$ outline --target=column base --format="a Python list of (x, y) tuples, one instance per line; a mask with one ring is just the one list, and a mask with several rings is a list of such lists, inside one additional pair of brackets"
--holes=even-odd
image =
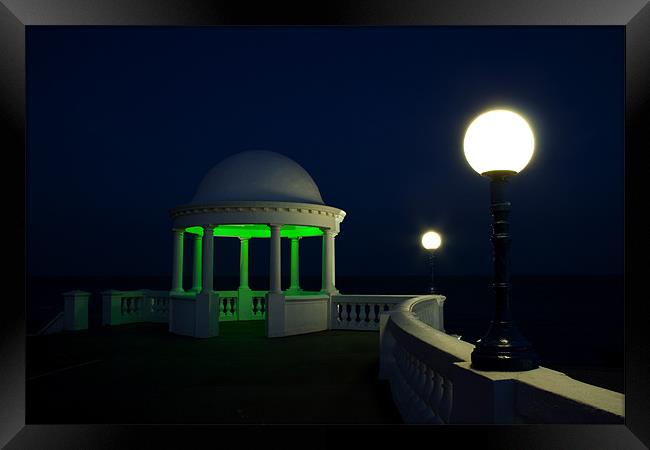
[(270, 292), (266, 294), (266, 337), (280, 337), (285, 335), (285, 308), (284, 295), (281, 293), (276, 293)]
[(336, 295), (340, 294), (340, 292), (339, 290), (335, 288), (328, 289), (330, 290), (322, 289), (320, 292), (320, 294), (327, 295)]
[(238, 320), (242, 321), (253, 320), (254, 317), (253, 312), (253, 299), (252, 290), (248, 287), (239, 287), (237, 291), (237, 316)]

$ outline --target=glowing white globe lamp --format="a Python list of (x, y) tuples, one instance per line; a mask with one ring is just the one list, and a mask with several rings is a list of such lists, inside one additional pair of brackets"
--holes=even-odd
[(466, 131), (463, 144), (465, 157), (472, 168), (481, 175), (497, 171), (502, 171), (518, 173), (523, 170), (532, 158), (535, 146), (535, 140), (532, 129), (526, 120), (520, 115), (512, 111), (501, 109), (496, 109), (481, 114), (472, 121)]
[(433, 231), (429, 231), (424, 233), (421, 239), (422, 246), (428, 250), (434, 250), (440, 247), (441, 243), (441, 236), (437, 232)]

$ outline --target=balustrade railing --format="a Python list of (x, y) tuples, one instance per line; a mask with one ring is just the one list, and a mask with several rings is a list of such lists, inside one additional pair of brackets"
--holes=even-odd
[(389, 380), (393, 399), (404, 421), (410, 423), (624, 423), (624, 395), (574, 380), (562, 373), (542, 367), (531, 371), (506, 373), (477, 371), (471, 368), (471, 352), (475, 346), (444, 333), (436, 315), (437, 308), (445, 299), (440, 296), (421, 296), (400, 303), (389, 314), (382, 316), (380, 334), (380, 378)]
[(419, 300), (411, 302), (411, 310), (420, 321), (430, 326), (431, 327), (444, 332), (444, 305), (445, 297), (440, 295), (436, 296), (425, 296), (419, 297)]
[(219, 299), (219, 321), (221, 322), (234, 321), (238, 320), (239, 305), (238, 307), (238, 291), (218, 291)]
[(254, 291), (252, 298), (252, 313), (253, 311), (252, 320), (264, 320), (266, 316), (266, 302), (265, 291)]
[(453, 382), (416, 357), (402, 346), (395, 346), (393, 354), (397, 367), (393, 395), (397, 407), (403, 415), (403, 419), (408, 423), (429, 423), (442, 424), (449, 423), (453, 397)]
[[(103, 323), (113, 325), (141, 322), (169, 322), (170, 291), (139, 290), (129, 291), (110, 290), (102, 293), (103, 299)], [(237, 291), (216, 291), (219, 297), (219, 315), (218, 320), (222, 322), (242, 320), (264, 320), (266, 316), (266, 291), (249, 291), (243, 294)], [(197, 293), (190, 292), (172, 293), (171, 295), (193, 299)]]
[(330, 322), (330, 329), (367, 330), (375, 331), (379, 330), (380, 315), (391, 310), (398, 304), (410, 298), (415, 297), (412, 295), (334, 295), (331, 297)]
[(142, 290), (132, 291), (124, 291), (110, 290), (102, 293), (103, 299), (103, 324), (114, 325), (141, 322), (157, 322), (166, 323), (169, 319), (169, 291), (163, 291)]
[(145, 295), (143, 298), (143, 306), (145, 309), (145, 317), (148, 317), (148, 321), (166, 323), (169, 321), (169, 305), (170, 299), (169, 292), (165, 291), (145, 291)]

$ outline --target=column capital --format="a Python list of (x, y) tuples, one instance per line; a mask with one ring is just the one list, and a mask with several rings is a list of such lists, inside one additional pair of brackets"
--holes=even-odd
[(239, 237), (238, 235), (238, 239), (241, 241), (239, 242), (248, 241), (252, 238), (248, 237)]
[(331, 228), (323, 228), (322, 230), (325, 236), (334, 238), (335, 237), (338, 235), (338, 232), (337, 232)]
[(271, 228), (281, 228), (283, 224), (271, 223), (267, 225)]
[(179, 234), (181, 235), (185, 234), (185, 229), (181, 228), (172, 228), (172, 232), (175, 234)]

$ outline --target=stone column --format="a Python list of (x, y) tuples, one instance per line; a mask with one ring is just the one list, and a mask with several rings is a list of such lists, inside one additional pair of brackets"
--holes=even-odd
[(193, 281), (192, 292), (201, 292), (202, 280), (201, 281), (202, 273), (202, 236), (198, 234), (194, 236), (193, 266)]
[(213, 226), (205, 226), (203, 228), (204, 232), (202, 242), (202, 293), (209, 293), (213, 291), (213, 251), (214, 245)]
[(335, 264), (335, 237), (339, 234), (333, 231), (332, 236), (332, 276), (331, 274), (332, 280), (332, 287), (334, 292), (337, 293), (339, 292), (337, 288), (336, 287), (335, 279), (336, 275)]
[(218, 293), (214, 292), (213, 288), (214, 232), (213, 234), (214, 226), (208, 225), (203, 227), (202, 250), (202, 289), (196, 296), (196, 301), (194, 304), (194, 329), (192, 335), (199, 338), (206, 338), (218, 335), (219, 328), (218, 317), (218, 310), (219, 300)]
[(286, 335), (285, 318), (285, 306), (284, 295), (281, 290), (281, 239), (280, 235), (281, 225), (277, 224), (270, 224), (271, 233), (270, 250), (270, 286), (269, 291), (266, 295), (266, 333), (267, 337), (276, 337)]
[(183, 255), (184, 235), (184, 231), (181, 229), (173, 229), (173, 260), (172, 283), (172, 291), (177, 292), (183, 292), (182, 284), (183, 272)]
[(252, 301), (253, 297), (252, 292), (249, 286), (249, 238), (240, 238), (240, 282), (237, 294), (237, 320), (253, 320), (253, 306)]
[(322, 241), (321, 262), (321, 292), (326, 292), (326, 279), (327, 281), (326, 272), (326, 256), (325, 258), (326, 250), (326, 239), (325, 230), (323, 229)]
[(291, 240), (291, 275), (289, 291), (295, 292), (299, 292), (301, 289), (299, 285), (299, 243), (300, 237), (292, 237)]
[(323, 238), (323, 284), (323, 291), (327, 293), (334, 293), (333, 278), (333, 250), (334, 246), (333, 239), (333, 230), (325, 228)]
[(248, 253), (249, 245), (249, 238), (240, 238), (240, 282), (239, 289), (249, 289), (249, 274), (248, 259), (249, 251)]
[(270, 252), (270, 286), (269, 293), (280, 294), (281, 292), (281, 250), (280, 231), (281, 225), (277, 224), (270, 224), (271, 233)]

